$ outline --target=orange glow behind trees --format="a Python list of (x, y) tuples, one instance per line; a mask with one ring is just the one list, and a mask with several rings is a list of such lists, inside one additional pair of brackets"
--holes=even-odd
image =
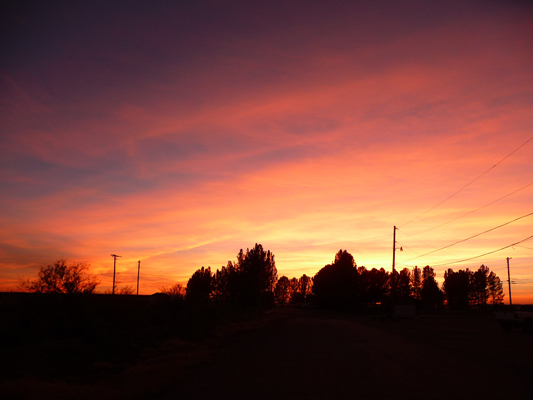
[(125, 14), (108, 9), (104, 19), (75, 7), (68, 13), (53, 9), (37, 14), (16, 9), (7, 27), (5, 54), (1, 66), (0, 145), (0, 290), (15, 290), (19, 277), (34, 277), (39, 268), (63, 257), (73, 262), (87, 262), (102, 281), (101, 290), (111, 288), (113, 264), (108, 254), (122, 254), (117, 263), (117, 279), (126, 285), (136, 285), (138, 259), (142, 261), (140, 293), (148, 294), (186, 280), (201, 267), (217, 269), (234, 259), (239, 249), (260, 243), (275, 254), (279, 276), (312, 276), (329, 262), (340, 247), (350, 252), (359, 266), (391, 269), (393, 225), (398, 226), (397, 241), (404, 251), (396, 254), (397, 269), (433, 266), (440, 285), (448, 268), (476, 270), (483, 263), (505, 281), (507, 272), (506, 257), (511, 257), (513, 303), (533, 302), (533, 240), (461, 264), (445, 264), (483, 254), (517, 242), (533, 234), (531, 216), (428, 256), (414, 258), (533, 212), (533, 141), (528, 143), (468, 187), (418, 219), (413, 220), (473, 180), (532, 137), (533, 89), (533, 12), (529, 5), (459, 2), (440, 7), (415, 1), (383, 9), (360, 5), (300, 7), (280, 3), (277, 10), (259, 5), (247, 9), (175, 8), (153, 14), (131, 9)]

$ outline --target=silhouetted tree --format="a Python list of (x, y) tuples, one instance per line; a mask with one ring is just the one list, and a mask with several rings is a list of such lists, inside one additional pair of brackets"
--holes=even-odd
[(444, 274), (443, 290), (447, 303), (450, 308), (461, 309), (466, 309), (469, 305), (471, 273), (468, 269), (455, 272), (450, 267)]
[(370, 279), (369, 296), (373, 304), (382, 303), (388, 295), (390, 278), (390, 274), (383, 268), (378, 269), (374, 268), (369, 271)]
[(289, 288), (290, 294), (290, 303), (292, 304), (302, 301), (300, 300), (299, 291), (299, 283), (298, 278), (294, 277), (290, 279), (290, 290)]
[(489, 296), (492, 300), (492, 305), (503, 304), (504, 295), (503, 290), (502, 283), (499, 277), (495, 273), (491, 271), (488, 277), (488, 288)]
[(409, 268), (405, 268), (401, 270), (397, 278), (397, 296), (400, 301), (405, 301), (411, 298), (411, 294), (412, 290), (411, 285), (411, 274)]
[(297, 297), (294, 302), (299, 303), (304, 303), (307, 301), (308, 297), (312, 292), (312, 278), (309, 277), (305, 274), (299, 278), (298, 283), (298, 292), (296, 297)]
[(119, 295), (131, 295), (135, 293), (135, 292), (132, 286), (130, 285), (123, 286), (119, 286), (122, 282), (117, 280), (115, 283), (115, 289), (113, 292), (112, 288), (108, 289), (103, 292), (103, 294), (110, 295), (114, 293), (114, 294)]
[(162, 287), (160, 288), (160, 292), (169, 295), (172, 300), (176, 300), (180, 301), (185, 299), (186, 294), (186, 290), (184, 286), (181, 284), (177, 283), (173, 285), (168, 287)]
[(209, 300), (212, 290), (212, 276), (210, 267), (206, 268), (202, 267), (203, 268), (196, 270), (189, 280), (186, 287), (186, 299), (194, 304), (207, 304)]
[(411, 276), (411, 284), (413, 295), (416, 300), (420, 300), (420, 293), (422, 285), (422, 281), (421, 272), (420, 270), (416, 265), (413, 269)]
[(269, 251), (265, 252), (263, 248), (260, 244), (256, 244), (251, 250), (248, 248), (245, 254), (241, 249), (237, 257), (236, 274), (237, 272), (237, 281), (235, 289), (238, 293), (238, 298), (240, 303), (247, 306), (252, 306), (256, 308), (266, 308), (271, 307), (274, 300), (273, 292), (277, 279), (277, 270), (275, 265), (274, 254)]
[(435, 279), (435, 274), (434, 269), (429, 266), (425, 266), (422, 271), (422, 280), (421, 295), (422, 301), (426, 307), (433, 307), (441, 305), (443, 301), (443, 294), (439, 287), (437, 282)]
[(370, 285), (370, 279), (369, 272), (364, 265), (357, 268), (358, 273), (357, 280), (357, 285), (358, 303), (363, 304), (370, 304), (369, 294), (368, 296)]
[(245, 250), (245, 252), (241, 249), (237, 256), (237, 260), (234, 264), (229, 260), (227, 265), (214, 273), (212, 282), (213, 292), (213, 297), (216, 301), (249, 307), (262, 308), (270, 308), (274, 303), (274, 288), (277, 281), (277, 270), (275, 264), (274, 254), (269, 251), (265, 251), (260, 244), (256, 244), (254, 248)]
[(369, 305), (375, 305), (384, 301), (388, 297), (390, 277), (388, 272), (384, 268), (379, 269), (373, 268), (369, 271), (364, 267), (358, 267), (358, 292), (361, 303)]
[(70, 294), (83, 293), (87, 294), (94, 293), (96, 287), (100, 284), (100, 280), (95, 276), (88, 274), (89, 264), (83, 263), (79, 263), (67, 264), (67, 260), (62, 258), (57, 260), (54, 264), (46, 267), (41, 267), (39, 271), (37, 279), (21, 279), (19, 287), (22, 291), (40, 293), (61, 293)]
[(236, 299), (237, 292), (235, 287), (237, 283), (236, 280), (237, 280), (235, 266), (231, 261), (228, 261), (227, 266), (223, 266), (213, 274), (213, 289), (212, 294), (215, 301), (220, 302), (225, 302)]
[(487, 266), (481, 265), (477, 271), (473, 272), (471, 279), (471, 293), (472, 303), (476, 304), (479, 306), (483, 306), (487, 304), (488, 294), (488, 280), (489, 270)]
[(313, 291), (318, 301), (329, 306), (347, 308), (355, 306), (357, 302), (357, 280), (358, 274), (356, 265), (352, 255), (346, 251), (341, 249), (336, 255), (333, 264), (327, 265), (317, 272), (313, 280)]
[(503, 300), (503, 290), (500, 279), (492, 272), (490, 272), (488, 267), (482, 265), (474, 272), (468, 269), (455, 272), (451, 269), (444, 273), (444, 278), (443, 289), (448, 305), (452, 308), (458, 308), (465, 309), (470, 305), (485, 306), (491, 297), (493, 304), (500, 304)]
[(136, 292), (135, 291), (131, 285), (125, 285), (127, 286), (116, 287), (115, 292), (115, 294), (122, 295), (132, 295)]
[(290, 296), (290, 292), (291, 286), (289, 278), (285, 276), (283, 276), (278, 279), (275, 289), (275, 299), (278, 304), (283, 306), (289, 302)]

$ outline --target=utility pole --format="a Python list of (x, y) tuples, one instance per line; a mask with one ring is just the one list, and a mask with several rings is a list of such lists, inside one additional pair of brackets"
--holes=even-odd
[(508, 278), (509, 294), (509, 298), (510, 306), (512, 306), (511, 288), (511, 282), (510, 273), (509, 260), (512, 258), (508, 257), (505, 259), (507, 260)]
[(117, 257), (122, 257), (120, 256), (115, 254), (111, 254), (111, 255), (114, 259), (114, 265), (113, 282), (112, 293), (114, 296), (115, 292), (115, 284), (116, 266), (116, 261)]
[[(395, 261), (396, 243), (396, 230), (398, 230), (399, 229), (395, 226), (394, 225), (393, 234), (393, 257), (392, 264), (391, 285), (391, 302), (392, 312), (394, 316), (395, 299), (396, 291)], [(400, 247), (399, 251), (403, 251), (403, 247)]]
[(393, 235), (393, 252), (392, 269), (393, 274), (395, 270), (395, 256), (396, 246), (395, 248), (396, 240), (396, 232), (397, 228), (398, 227), (394, 226)]
[(391, 302), (392, 314), (394, 317), (395, 296), (395, 265), (396, 240), (396, 232), (397, 228), (398, 227), (394, 226), (393, 233), (393, 255), (392, 264), (391, 285)]
[(139, 293), (139, 282), (140, 270), (140, 266), (141, 262), (139, 259), (138, 264), (138, 271), (137, 286), (137, 297)]

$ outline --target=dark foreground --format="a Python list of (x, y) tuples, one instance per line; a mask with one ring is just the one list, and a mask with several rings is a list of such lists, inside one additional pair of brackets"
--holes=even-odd
[(410, 320), (390, 321), (368, 316), (345, 315), (319, 310), (295, 309), (275, 309), (260, 320), (221, 327), (215, 336), (202, 343), (171, 339), (147, 351), (141, 361), (120, 368), (101, 379), (91, 382), (73, 380), (66, 382), (43, 381), (29, 378), (3, 384), (2, 392), (16, 398), (106, 398), (211, 399), (449, 399), (533, 399), (533, 335), (517, 331), (506, 333), (490, 317), (450, 316), (423, 316)]

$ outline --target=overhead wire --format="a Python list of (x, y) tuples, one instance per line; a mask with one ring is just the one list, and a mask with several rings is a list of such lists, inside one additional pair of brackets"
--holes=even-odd
[(462, 191), (489, 172), (524, 146), (533, 139), (533, 135), (525, 142), (491, 167), (471, 181), (449, 196), (437, 204), (421, 214), (400, 226), (400, 228), (414, 221), (433, 210)]
[[(417, 238), (398, 228), (397, 227), (398, 231), (399, 231), (411, 237), (415, 240), (416, 240), (421, 243), (430, 248), (436, 249), (435, 247)], [(422, 256), (421, 254), (420, 258)], [(415, 258), (417, 258), (416, 256)], [(409, 261), (408, 259), (407, 261)]]
[[(414, 238), (414, 236), (424, 233), (442, 226), (457, 220), (482, 209), (531, 186), (533, 182), (532, 182), (524, 186), (495, 200), (475, 209), (457, 217), (443, 223), (416, 233), (411, 235), (402, 230), (402, 233), (412, 237), (425, 245), (429, 247), (434, 247), (418, 239)], [(463, 190), (508, 158), (532, 140), (533, 140), (533, 136), (526, 141), (483, 173), (454, 193), (430, 209), (411, 220), (400, 226), (402, 227), (426, 214)], [(531, 213), (496, 227), (443, 247), (409, 259), (403, 262), (404, 263), (445, 249), (454, 245), (481, 235), (509, 224), (519, 219), (524, 218), (533, 214)], [(454, 262), (455, 263), (466, 261), (494, 253), (490, 252), (488, 253), (471, 258)], [(499, 251), (517, 244), (514, 244), (495, 251), (494, 252)]]
[(533, 211), (532, 213), (530, 213), (514, 219), (513, 220), (497, 226), (482, 232), (461, 240), (455, 242), (448, 245), (429, 252), (413, 258), (403, 261), (407, 262), (436, 252), (453, 246), (479, 236), (497, 229), (510, 224), (519, 220), (527, 217), (533, 215)]
[[(401, 245), (401, 250), (406, 251), (408, 251), (415, 254), (417, 253), (409, 247), (399, 242), (396, 242)], [(397, 260), (396, 265), (401, 266), (405, 266), (405, 261), (403, 261)]]
[(499, 198), (493, 201), (475, 209), (455, 218), (440, 224), (424, 230), (418, 232), (410, 235), (411, 236), (415, 236), (432, 230), (443, 226), (447, 224), (455, 221), (482, 209), (495, 203), (520, 191), (532, 185), (533, 185), (533, 182), (530, 183), (518, 189)]
[(459, 263), (472, 260), (478, 258), (495, 253), (514, 246), (531, 239), (533, 238), (533, 235), (530, 236), (517, 242), (501, 248), (496, 250), (492, 251), (476, 256), (464, 259), (440, 264), (432, 265), (432, 267), (437, 267), (450, 265)]

